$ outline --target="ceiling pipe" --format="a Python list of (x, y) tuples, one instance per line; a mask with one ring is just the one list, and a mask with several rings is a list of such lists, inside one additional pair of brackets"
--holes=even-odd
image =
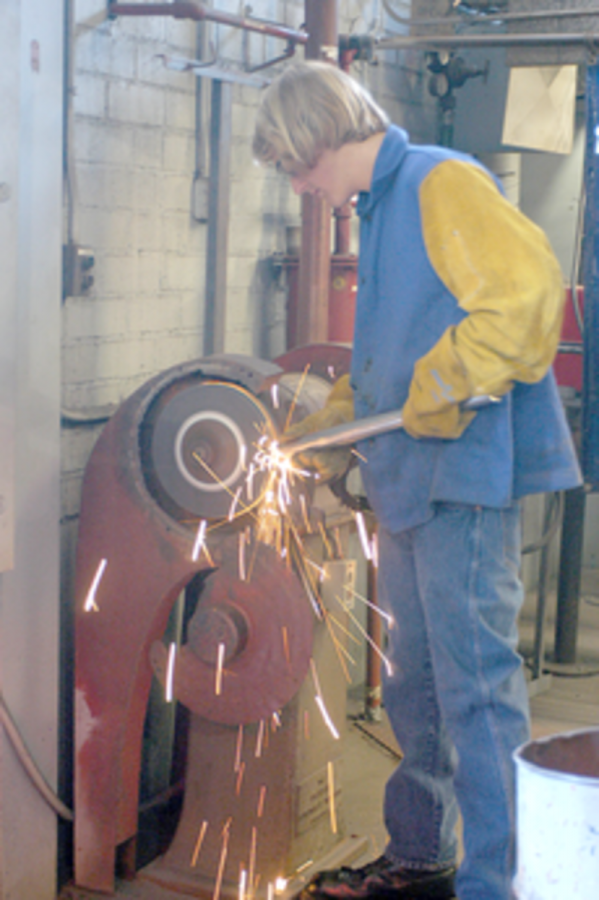
[(501, 34), (453, 35), (399, 36), (379, 39), (376, 47), (381, 50), (414, 48), (435, 50), (467, 47), (536, 46), (548, 45), (553, 46), (568, 46), (573, 45), (586, 46), (595, 56), (599, 51), (599, 32), (588, 33), (546, 34), (541, 33), (519, 34)]
[(306, 44), (309, 36), (303, 31), (296, 30), (280, 24), (242, 16), (238, 16), (221, 11), (207, 8), (201, 3), (196, 0), (184, 0), (180, 2), (175, 1), (171, 3), (120, 3), (110, 2), (108, 8), (109, 17), (128, 16), (162, 16), (199, 21), (207, 20), (222, 24), (279, 38), (301, 44)]
[(411, 27), (423, 27), (427, 26), (495, 24), (501, 22), (538, 20), (552, 18), (597, 17), (599, 10), (579, 8), (573, 9), (521, 11), (515, 12), (492, 12), (482, 13), (478, 15), (464, 12), (460, 15), (413, 18), (403, 16), (395, 11), (390, 0), (383, 0), (383, 5), (390, 17), (401, 24)]

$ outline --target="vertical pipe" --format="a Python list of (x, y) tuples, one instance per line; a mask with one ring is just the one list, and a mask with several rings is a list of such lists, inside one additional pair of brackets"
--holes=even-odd
[(585, 481), (594, 487), (599, 486), (599, 271), (597, 263), (599, 256), (599, 180), (598, 176), (599, 156), (599, 66), (587, 66), (586, 95), (586, 130), (587, 138), (585, 160), (585, 222), (583, 246), (584, 316), (584, 373), (582, 407), (582, 464)]
[(576, 662), (583, 542), (586, 493), (583, 486), (565, 492), (565, 499), (560, 558), (556, 620), (555, 643), (555, 662), (562, 664), (572, 664)]
[[(328, 336), (328, 298), (330, 275), (331, 208), (324, 200), (305, 194), (302, 198), (302, 234), (298, 278), (298, 320), (295, 332), (298, 345), (314, 342), (326, 341)], [(329, 59), (332, 63), (337, 63), (338, 21), (338, 0), (305, 0), (305, 23), (309, 36), (305, 50), (306, 59)]]
[(226, 277), (229, 212), (229, 179), (231, 136), (231, 85), (214, 79), (212, 83), (211, 106), (210, 162), (205, 304), (204, 329), (204, 355), (224, 352), (226, 308)]

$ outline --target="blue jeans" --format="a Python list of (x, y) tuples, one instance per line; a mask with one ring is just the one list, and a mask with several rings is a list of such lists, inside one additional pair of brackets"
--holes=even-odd
[(394, 671), (384, 681), (384, 704), (404, 757), (387, 784), (384, 803), (385, 821), (390, 839), (385, 855), (401, 865), (417, 869), (434, 869), (453, 863), (456, 853), (455, 829), (459, 806), (462, 816), (465, 855), (455, 884), (459, 900), (509, 900), (514, 866), (514, 766), (511, 752), (529, 738), (528, 698), (521, 660), (517, 652), (517, 617), (524, 597), (520, 578), (520, 505), (501, 510), (454, 504), (436, 504), (434, 517), (423, 525), (398, 534), (380, 531), (379, 602), (396, 620), (389, 632), (388, 654)]

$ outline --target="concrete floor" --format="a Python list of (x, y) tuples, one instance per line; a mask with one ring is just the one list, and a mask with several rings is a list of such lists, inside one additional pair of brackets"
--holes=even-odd
[[(353, 863), (361, 863), (380, 854), (384, 849), (386, 837), (381, 815), (384, 784), (398, 762), (397, 747), (384, 714), (380, 723), (364, 722), (362, 700), (354, 691), (348, 700), (348, 726), (344, 749), (343, 810), (347, 832), (367, 839), (363, 851)], [(583, 573), (577, 665), (555, 668), (559, 673), (543, 679), (542, 685), (530, 686), (533, 738), (599, 725), (599, 570), (594, 569)], [(118, 883), (117, 896), (141, 900), (180, 900), (182, 895), (139, 881)], [(527, 598), (521, 619), (521, 649), (525, 657), (531, 653), (534, 637), (535, 595)], [(550, 595), (545, 633), (547, 660), (552, 658), (555, 597)], [(94, 895), (68, 888), (61, 896), (61, 900), (88, 900)]]

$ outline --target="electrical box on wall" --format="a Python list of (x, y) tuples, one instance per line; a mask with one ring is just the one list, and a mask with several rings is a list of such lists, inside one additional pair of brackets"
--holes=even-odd
[(71, 242), (63, 246), (63, 299), (72, 296), (85, 296), (89, 294), (94, 281), (91, 271), (95, 263), (95, 258), (93, 249)]

